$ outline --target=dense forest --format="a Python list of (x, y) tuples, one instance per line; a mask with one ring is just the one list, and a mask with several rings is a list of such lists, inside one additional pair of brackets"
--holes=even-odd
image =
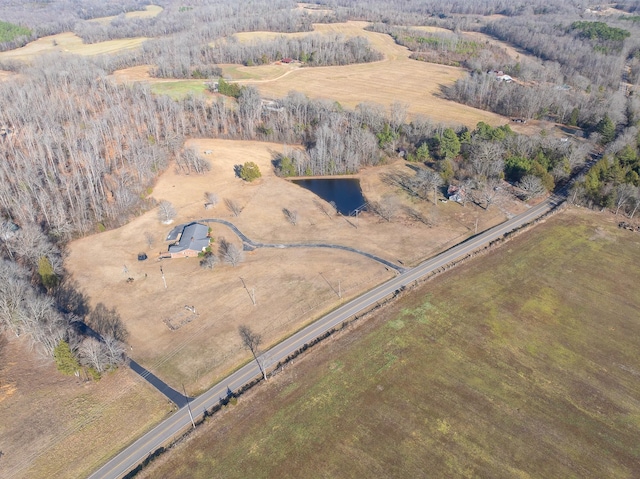
[[(221, 63), (261, 64), (288, 58), (304, 62), (305, 67), (375, 61), (382, 57), (362, 38), (312, 35), (249, 43), (239, 43), (233, 34), (246, 31), (311, 32), (313, 21), (333, 22), (353, 19), (370, 21), (372, 30), (387, 34), (413, 51), (413, 59), (465, 67), (469, 74), (442, 92), (451, 99), (508, 116), (546, 119), (581, 127), (606, 156), (572, 187), (572, 200), (634, 216), (640, 201), (639, 103), (633, 93), (640, 71), (639, 23), (628, 18), (587, 16), (585, 2), (484, 0), (452, 2), (410, 0), (391, 5), (387, 2), (351, 0), (321, 2), (334, 13), (313, 16), (290, 0), (231, 2), (221, 0), (157, 1), (165, 9), (153, 18), (126, 18), (125, 12), (141, 9), (150, 2), (137, 0), (89, 1), (53, 0), (34, 9), (7, 3), (0, 4), (0, 18), (8, 24), (0, 49), (12, 49), (35, 38), (71, 30), (89, 43), (116, 38), (148, 36), (140, 49), (97, 58), (50, 54), (28, 63), (4, 61), (0, 68), (20, 74), (0, 83), (0, 153), (0, 246), (3, 283), (0, 287), (0, 327), (31, 338), (40, 351), (55, 358), (61, 370), (74, 373), (82, 365), (98, 374), (123, 360), (125, 334), (116, 312), (101, 307), (91, 311), (65, 275), (63, 261), (65, 243), (73, 238), (118, 226), (154, 205), (147, 197), (156, 178), (175, 159), (186, 172), (207, 171), (207, 160), (183, 150), (184, 141), (192, 136), (273, 141), (305, 147), (289, 149), (276, 160), (277, 173), (284, 176), (352, 173), (398, 155), (431, 166), (431, 173), (398, 180), (398, 186), (422, 198), (443, 184), (455, 184), (466, 189), (469, 198), (488, 209), (495, 196), (497, 183), (506, 179), (524, 199), (550, 191), (581, 167), (591, 148), (539, 135), (529, 137), (481, 123), (473, 129), (441, 125), (428, 118), (408, 115), (407, 105), (398, 102), (386, 107), (364, 102), (353, 109), (293, 92), (265, 107), (257, 89), (219, 82), (228, 89), (213, 97), (193, 96), (180, 100), (152, 93), (147, 85), (118, 86), (107, 77), (118, 68), (150, 64), (154, 75), (169, 78), (218, 78)], [(515, 60), (499, 48), (467, 37), (463, 30), (477, 30), (518, 47), (527, 54)], [(421, 24), (450, 28), (449, 32), (430, 33), (410, 28)], [(638, 1), (617, 5), (621, 12), (639, 12)], [(513, 76), (513, 82), (496, 81), (495, 69)], [(107, 14), (116, 16), (109, 24), (87, 21)]]

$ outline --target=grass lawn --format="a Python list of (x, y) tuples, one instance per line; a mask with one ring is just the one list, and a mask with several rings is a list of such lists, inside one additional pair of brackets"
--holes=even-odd
[(4, 61), (8, 60), (31, 61), (35, 58), (45, 53), (55, 52), (81, 55), (86, 56), (92, 56), (104, 54), (113, 54), (126, 50), (139, 48), (146, 39), (145, 37), (130, 38), (111, 40), (90, 44), (83, 43), (82, 39), (73, 33), (68, 32), (58, 34), (39, 38), (20, 48), (3, 52), (0, 52), (0, 60)]
[(142, 476), (195, 478), (360, 477), (630, 478), (640, 476), (640, 267), (640, 235), (616, 228), (614, 219), (581, 210), (570, 210), (554, 217), (496, 251), (431, 281), (345, 336), (327, 342), (217, 416), (181, 446), (158, 461)]
[(177, 81), (173, 82), (151, 83), (151, 91), (156, 94), (162, 94), (167, 95), (176, 100), (185, 98), (190, 95), (199, 95), (203, 94), (207, 91), (205, 83), (203, 80), (194, 80), (190, 81)]
[(30, 349), (27, 338), (9, 337), (7, 342), (0, 336), (0, 403), (0, 478), (70, 478), (86, 477), (103, 463), (170, 413), (174, 408), (163, 396), (125, 366), (114, 373), (106, 373), (99, 382), (86, 381), (60, 374), (51, 360), (43, 358)]

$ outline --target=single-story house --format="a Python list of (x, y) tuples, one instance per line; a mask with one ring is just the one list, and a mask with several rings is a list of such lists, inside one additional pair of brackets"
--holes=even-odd
[(171, 258), (182, 257), (193, 257), (204, 251), (210, 245), (210, 239), (208, 235), (208, 226), (196, 222), (185, 225), (181, 234), (179, 241), (169, 246), (169, 251)]
[(460, 203), (464, 203), (465, 201), (466, 193), (464, 188), (460, 186), (453, 185), (449, 185), (447, 192), (447, 196), (450, 201), (454, 201)]

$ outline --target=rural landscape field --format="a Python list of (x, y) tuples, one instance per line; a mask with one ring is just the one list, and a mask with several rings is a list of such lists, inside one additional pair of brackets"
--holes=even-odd
[(291, 1), (53, 0), (33, 4), (0, 3), (0, 476), (9, 478), (234, 477), (633, 477), (640, 476), (637, 337), (640, 303), (636, 262), (640, 256), (640, 101), (640, 1), (601, 6), (555, 0), (472, 0), (455, 5), (441, 0), (298, 2)]
[(245, 477), (360, 477), (378, 474), (389, 477), (588, 477), (631, 478), (640, 473), (640, 458), (636, 439), (640, 433), (638, 337), (640, 325), (639, 271), (635, 265), (640, 249), (640, 238), (593, 213), (570, 209), (492, 253), (422, 286), (366, 323), (344, 333), (272, 379), (268, 385), (242, 397), (141, 477), (163, 477), (175, 474), (190, 478)]

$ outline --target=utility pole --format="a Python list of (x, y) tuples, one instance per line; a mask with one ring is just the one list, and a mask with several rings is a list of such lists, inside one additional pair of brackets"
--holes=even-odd
[(478, 217), (476, 217), (475, 222), (475, 233), (477, 236), (478, 228)]
[(256, 305), (255, 294), (255, 288), (251, 288), (253, 289), (250, 291), (247, 286), (243, 278), (241, 276), (240, 278), (244, 288), (247, 292), (249, 295), (253, 305), (255, 306)]
[(192, 414), (192, 412), (190, 408), (189, 398), (186, 393), (186, 390), (183, 383), (182, 385), (184, 394), (185, 398), (186, 398), (188, 411), (193, 428), (195, 429), (196, 427)]

